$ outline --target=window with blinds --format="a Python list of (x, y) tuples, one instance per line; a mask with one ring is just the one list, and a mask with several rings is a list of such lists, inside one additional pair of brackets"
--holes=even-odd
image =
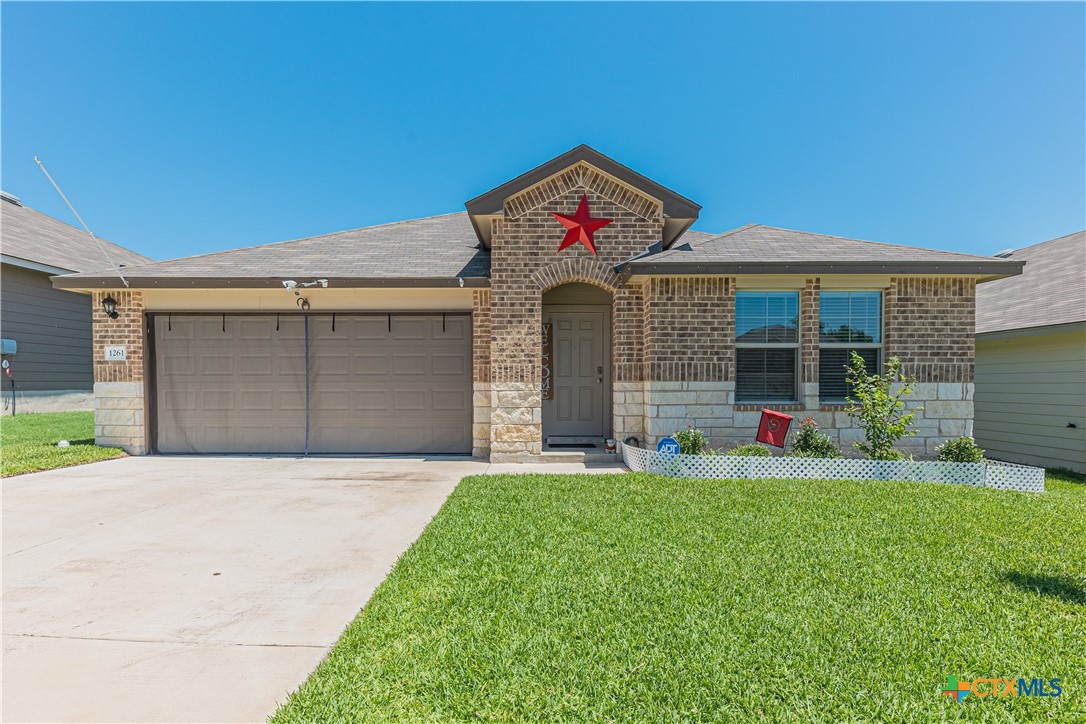
[(877, 291), (825, 291), (820, 293), (820, 331), (819, 384), (820, 402), (844, 402), (851, 392), (851, 387), (846, 380), (851, 361), (851, 354), (853, 350), (863, 358), (868, 373), (878, 371), (882, 364), (882, 293)]
[(797, 398), (797, 381), (799, 346), (799, 293), (791, 291), (781, 292), (767, 292), (739, 291), (736, 295), (736, 402), (795, 402)]

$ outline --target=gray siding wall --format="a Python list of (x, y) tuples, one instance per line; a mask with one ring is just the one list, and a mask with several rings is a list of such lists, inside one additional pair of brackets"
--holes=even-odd
[[(0, 266), (0, 336), (17, 340), (18, 350), (14, 361), (16, 389), (26, 391), (78, 390), (93, 390), (91, 334), (91, 296), (53, 289), (46, 273), (4, 264)], [(5, 393), (10, 387), (5, 375), (0, 382)]]
[(974, 438), (990, 458), (1046, 467), (1064, 467), (1086, 473), (1086, 330), (991, 339), (979, 337), (976, 344)]

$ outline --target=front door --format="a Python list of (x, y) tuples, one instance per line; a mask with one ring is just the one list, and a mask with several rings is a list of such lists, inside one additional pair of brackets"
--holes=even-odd
[(610, 433), (606, 411), (607, 391), (610, 385), (609, 362), (606, 358), (608, 316), (606, 311), (569, 311), (557, 308), (544, 308), (543, 322), (548, 325), (551, 338), (548, 351), (551, 360), (544, 360), (544, 376), (549, 378), (549, 390), (545, 381), (543, 396), (543, 432), (545, 437), (605, 437)]

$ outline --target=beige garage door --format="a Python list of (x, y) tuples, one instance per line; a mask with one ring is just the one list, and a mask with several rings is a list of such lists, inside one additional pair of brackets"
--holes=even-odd
[(321, 315), (155, 315), (155, 449), (163, 453), (470, 453), (472, 405), (470, 315), (438, 314)]

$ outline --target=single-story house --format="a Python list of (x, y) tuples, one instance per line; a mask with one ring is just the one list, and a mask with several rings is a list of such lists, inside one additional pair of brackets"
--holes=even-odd
[(15, 381), (16, 411), (34, 412), (91, 409), (93, 380), (91, 340), (91, 311), (86, 296), (53, 287), (49, 276), (74, 272), (94, 272), (110, 268), (110, 260), (117, 265), (143, 264), (153, 260), (125, 248), (99, 240), (111, 259), (106, 258), (86, 232), (26, 206), (16, 196), (0, 191), (0, 335), (3, 339), (4, 356), (14, 374), (0, 377), (4, 411), (10, 413), (12, 401), (11, 382)]
[(1023, 274), (982, 285), (977, 294), (975, 409), (974, 437), (990, 458), (1046, 467), (1064, 467), (1086, 474), (1086, 230), (1056, 239), (999, 255), (1004, 258), (1026, 262)]
[(835, 237), (752, 224), (719, 234), (692, 231), (700, 205), (586, 146), (579, 146), (465, 203), (467, 211), (128, 268), (128, 289), (103, 272), (55, 277), (56, 287), (93, 294), (98, 441), (139, 453), (470, 453), (497, 461), (531, 459), (632, 437), (645, 446), (690, 424), (703, 428), (715, 446), (753, 439), (763, 406), (814, 418), (846, 448), (862, 435), (843, 411), (846, 359), (853, 348), (873, 364), (895, 355), (918, 381), (913, 399), (925, 408), (906, 450), (928, 456), (942, 439), (971, 431), (973, 413), (974, 317), (976, 283), (1021, 273), (1022, 262)]

